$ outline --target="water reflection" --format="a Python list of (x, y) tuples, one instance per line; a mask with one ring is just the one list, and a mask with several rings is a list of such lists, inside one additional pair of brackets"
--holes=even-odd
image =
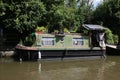
[(3, 60), (1, 61), (0, 59), (0, 80), (119, 80), (120, 68), (119, 70), (120, 64), (120, 62), (119, 57), (109, 57), (105, 60), (101, 59), (95, 60), (66, 60), (60, 61), (62, 60), (52, 61), (48, 61), (30, 62), (21, 62), (23, 63), (8, 61), (9, 62)]

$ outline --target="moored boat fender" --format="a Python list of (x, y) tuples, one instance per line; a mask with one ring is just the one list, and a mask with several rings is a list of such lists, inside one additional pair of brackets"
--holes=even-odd
[(105, 48), (106, 46), (105, 42), (104, 41), (104, 40), (100, 41), (99, 40), (99, 44), (101, 48)]
[(99, 44), (99, 46), (103, 49), (107, 48), (106, 47), (105, 40), (104, 42), (104, 37), (105, 33), (99, 33), (99, 38), (98, 36), (99, 40), (98, 38)]
[(41, 59), (41, 53), (42, 52), (38, 51), (38, 59)]
[(101, 48), (102, 52), (102, 57), (106, 59), (106, 45), (104, 41), (104, 40), (100, 41), (99, 40), (99, 44)]

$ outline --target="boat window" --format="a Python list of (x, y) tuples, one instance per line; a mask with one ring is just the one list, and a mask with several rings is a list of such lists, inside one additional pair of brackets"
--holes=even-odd
[(84, 45), (84, 38), (73, 38), (73, 45), (80, 46)]
[(42, 45), (45, 46), (53, 46), (55, 42), (55, 38), (53, 37), (42, 37)]

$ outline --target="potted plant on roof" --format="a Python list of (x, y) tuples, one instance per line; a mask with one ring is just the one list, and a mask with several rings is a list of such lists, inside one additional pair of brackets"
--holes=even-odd
[(58, 30), (54, 30), (54, 34), (58, 34), (59, 31)]
[(70, 31), (66, 28), (64, 28), (64, 33), (70, 33)]
[(46, 28), (43, 26), (39, 27), (38, 25), (36, 29), (35, 28), (35, 33), (45, 33), (46, 32)]

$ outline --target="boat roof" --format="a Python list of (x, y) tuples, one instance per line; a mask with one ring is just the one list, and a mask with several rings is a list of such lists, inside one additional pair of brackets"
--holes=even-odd
[(105, 30), (105, 27), (104, 27), (100, 25), (87, 24), (83, 24), (82, 26), (88, 30)]

